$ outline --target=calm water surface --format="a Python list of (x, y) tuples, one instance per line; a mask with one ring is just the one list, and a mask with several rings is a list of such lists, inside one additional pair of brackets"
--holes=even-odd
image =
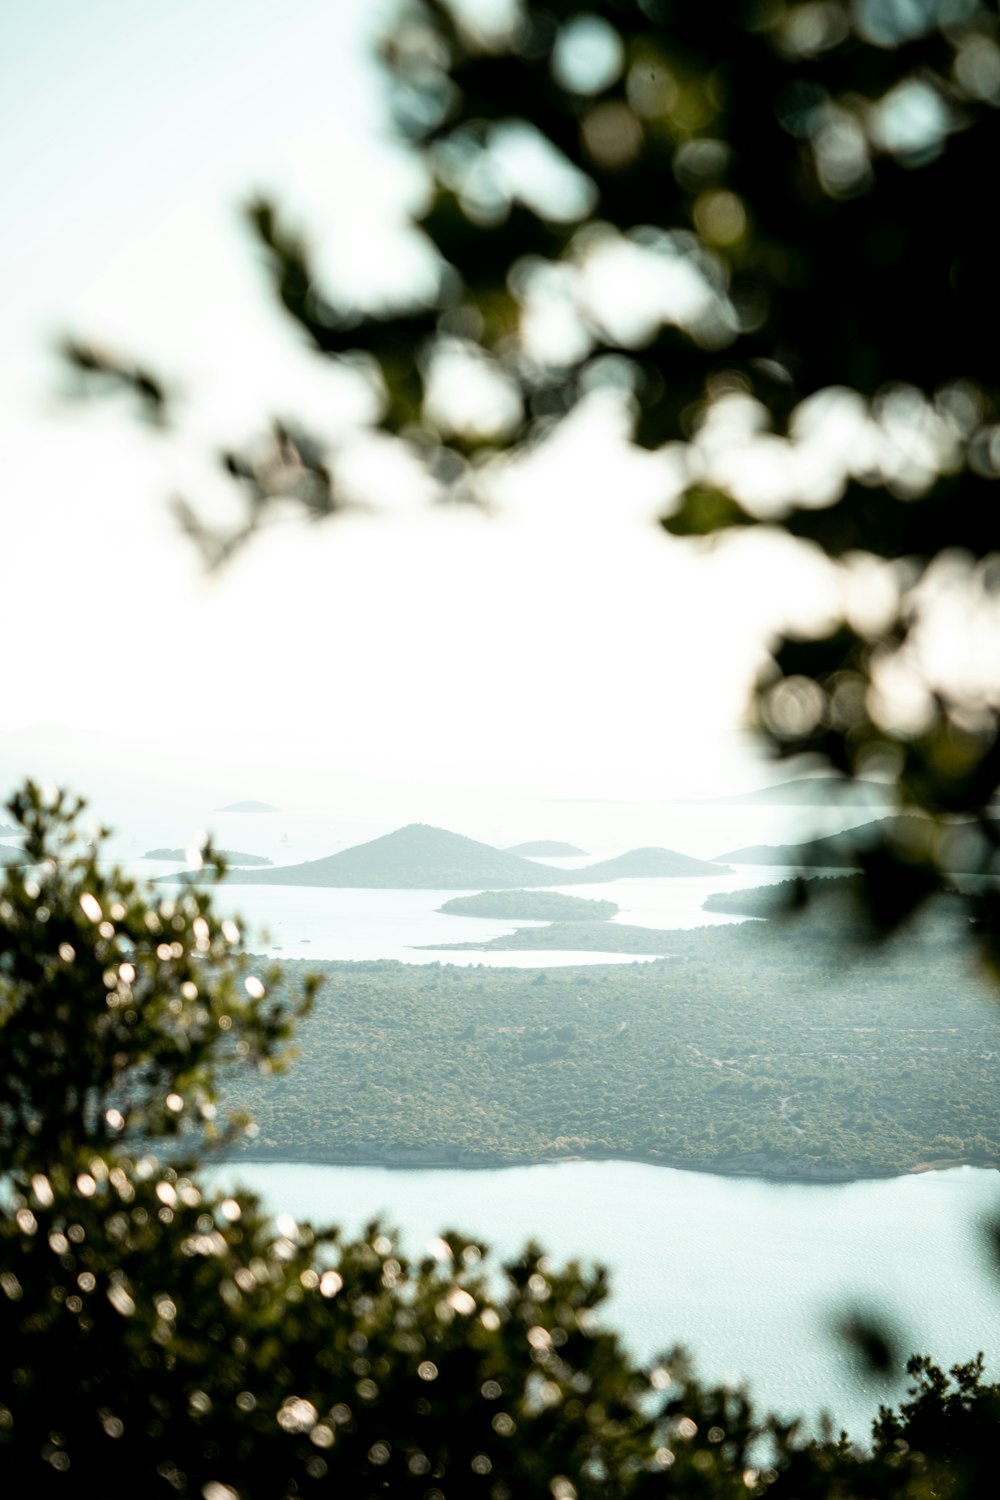
[[(546, 967), (570, 964), (600, 964), (644, 961), (631, 954), (555, 951), (449, 951), (420, 945), (488, 940), (517, 928), (546, 925), (524, 921), (501, 921), (441, 914), (436, 908), (459, 891), (444, 890), (349, 889), (254, 885), (222, 887), (217, 898), (219, 909), (240, 915), (250, 948), (279, 958), (367, 960), (392, 959), (407, 963), (441, 963), (511, 967)], [(743, 919), (702, 911), (702, 902), (713, 892), (735, 890), (783, 879), (791, 872), (781, 867), (741, 867), (728, 875), (637, 880), (563, 888), (568, 893), (591, 899), (612, 899), (621, 909), (617, 921), (630, 925), (675, 929), (722, 924)], [(146, 861), (155, 873), (175, 874), (177, 868)]]
[(490, 1171), (415, 1171), (281, 1164), (249, 1164), (214, 1171), (220, 1183), (240, 1182), (260, 1192), (271, 1208), (358, 1231), (376, 1214), (400, 1228), (406, 1249), (417, 1252), (444, 1226), (481, 1237), (504, 1257), (535, 1236), (555, 1257), (603, 1261), (612, 1271), (613, 1295), (605, 1321), (622, 1332), (633, 1351), (645, 1357), (681, 1341), (691, 1350), (705, 1379), (748, 1380), (760, 1404), (815, 1421), (824, 1405), (854, 1435), (864, 1437), (879, 1401), (896, 1399), (901, 1387), (860, 1382), (831, 1326), (839, 1310), (856, 1307), (890, 1317), (907, 1349), (926, 1351), (946, 1366), (984, 1349), (995, 1379), (1000, 1372), (1000, 1281), (988, 1261), (984, 1224), (1000, 1215), (1000, 1176), (970, 1168), (878, 1181), (816, 1186), (719, 1177), (627, 1162), (578, 1162)]

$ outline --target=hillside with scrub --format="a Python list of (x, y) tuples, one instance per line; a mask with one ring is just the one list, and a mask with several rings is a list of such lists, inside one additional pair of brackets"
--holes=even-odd
[(280, 1159), (494, 1165), (572, 1157), (632, 1157), (690, 1169), (830, 1181), (912, 1171), (931, 1165), (1000, 1165), (1000, 1012), (959, 931), (943, 913), (888, 949), (852, 948), (842, 921), (761, 922), (663, 934), (672, 956), (659, 962), (538, 969), (335, 962), (283, 965), (290, 986), (307, 967), (323, 976), (315, 1008), (300, 1030), (300, 1057), (287, 1077), (246, 1081), (233, 1096), (260, 1121), (253, 1153)]

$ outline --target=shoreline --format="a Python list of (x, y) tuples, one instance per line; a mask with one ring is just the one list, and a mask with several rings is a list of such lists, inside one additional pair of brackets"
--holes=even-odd
[(1000, 1162), (979, 1162), (958, 1158), (918, 1163), (908, 1168), (842, 1167), (805, 1163), (729, 1163), (668, 1160), (662, 1156), (636, 1152), (612, 1151), (579, 1154), (508, 1157), (485, 1153), (475, 1155), (452, 1147), (434, 1152), (426, 1148), (412, 1148), (412, 1154), (398, 1148), (344, 1150), (318, 1154), (256, 1147), (219, 1157), (211, 1166), (238, 1167), (241, 1161), (253, 1165), (285, 1165), (378, 1168), (392, 1172), (437, 1171), (499, 1171), (525, 1167), (591, 1162), (631, 1162), (697, 1174), (749, 1179), (778, 1184), (827, 1186), (921, 1175), (968, 1166), (980, 1170), (1000, 1172)]

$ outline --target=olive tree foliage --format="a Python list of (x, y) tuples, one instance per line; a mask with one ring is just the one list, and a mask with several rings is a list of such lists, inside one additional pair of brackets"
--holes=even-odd
[[(1000, 779), (996, 684), (933, 658), (935, 605), (949, 581), (988, 608), (996, 576), (1000, 303), (994, 270), (998, 206), (991, 175), (1000, 150), (1000, 34), (995, 7), (975, 0), (747, 0), (696, 7), (673, 0), (559, 0), (479, 6), (454, 0), (402, 0), (378, 43), (396, 129), (425, 168), (426, 194), (412, 221), (437, 269), (434, 291), (404, 306), (356, 307), (318, 276), (305, 231), (268, 200), (247, 209), (273, 290), (300, 337), (322, 358), (351, 364), (379, 395), (375, 431), (408, 449), (442, 498), (488, 499), (500, 464), (523, 457), (603, 391), (624, 405), (635, 445), (669, 455), (681, 482), (664, 494), (663, 527), (676, 538), (770, 525), (823, 552), (844, 576), (877, 576), (882, 602), (875, 612), (850, 606), (817, 637), (777, 639), (756, 691), (754, 720), (776, 756), (807, 756), (846, 778), (874, 770), (893, 781), (900, 806), (930, 815), (890, 825), (862, 854), (874, 930), (891, 930), (929, 896), (958, 851), (961, 869), (995, 870), (998, 836), (985, 811)], [(212, 530), (185, 501), (181, 519), (216, 563), (250, 535), (277, 500), (320, 520), (343, 506), (339, 449), (284, 419), (265, 443), (218, 455), (243, 503), (244, 521), (229, 531)], [(118, 356), (75, 342), (67, 354), (87, 381), (129, 387), (152, 416), (173, 420), (164, 381)], [(766, 449), (778, 475), (765, 493), (740, 481), (749, 451)], [(991, 954), (995, 899), (981, 895), (973, 910)]]
[[(234, 921), (214, 918), (208, 893), (192, 885), (161, 894), (98, 860), (105, 829), (85, 842), (78, 828), (84, 802), (28, 784), (8, 805), (23, 832), (23, 863), (8, 866), (0, 904), (0, 1023), (3, 1039), (3, 1067), (0, 1071), (0, 1170), (31, 1171), (59, 1162), (66, 1170), (96, 1151), (131, 1149), (148, 1137), (174, 1140), (177, 1149), (231, 1140), (245, 1123), (238, 1115), (220, 1121), (216, 1101), (223, 1068), (245, 1063), (267, 1069), (281, 1066), (294, 1023), (312, 1005), (313, 983), (293, 1002), (268, 994), (277, 971), (253, 972)], [(201, 856), (215, 875), (226, 869), (209, 844)]]
[(272, 1221), (252, 1194), (214, 1190), (197, 1170), (221, 1081), (228, 1068), (282, 1065), (291, 1026), (313, 995), (276, 1003), (229, 919), (219, 921), (209, 895), (189, 885), (175, 895), (125, 876), (75, 833), (80, 805), (28, 786), (9, 803), (33, 865), (7, 867), (0, 885), (0, 1175), (0, 1478), (10, 1494), (227, 1500), (325, 1495), (552, 1500), (661, 1496), (973, 1497), (984, 1493), (1000, 1426), (1000, 1387), (984, 1383), (979, 1362), (945, 1375), (924, 1359), (913, 1363), (912, 1403), (881, 1414), (869, 1450), (757, 1415), (744, 1392), (699, 1384), (678, 1352), (640, 1367), (598, 1319), (607, 1284), (602, 1272), (555, 1266), (535, 1245), (498, 1271), (478, 1243), (448, 1231), (411, 1260), (378, 1223), (354, 1241), (282, 1214)]

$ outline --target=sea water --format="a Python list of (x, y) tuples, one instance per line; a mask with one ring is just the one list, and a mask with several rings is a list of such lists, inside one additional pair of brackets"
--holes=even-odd
[(707, 1381), (747, 1382), (760, 1406), (815, 1423), (824, 1409), (855, 1438), (864, 1439), (879, 1403), (898, 1400), (906, 1382), (863, 1380), (836, 1326), (849, 1313), (877, 1314), (894, 1331), (902, 1350), (928, 1353), (946, 1367), (984, 1350), (993, 1379), (1000, 1378), (1000, 1268), (991, 1260), (986, 1225), (1000, 1218), (1000, 1175), (972, 1168), (832, 1185), (777, 1183), (696, 1173), (631, 1162), (605, 1161), (480, 1170), (389, 1170), (381, 1168), (246, 1163), (213, 1169), (220, 1184), (239, 1182), (259, 1192), (270, 1207), (321, 1223), (338, 1222), (355, 1234), (376, 1215), (401, 1230), (405, 1250), (418, 1254), (446, 1226), (482, 1238), (502, 1259), (534, 1237), (555, 1258), (602, 1262), (612, 1273), (612, 1294), (603, 1323), (619, 1330), (633, 1354), (648, 1358), (681, 1342), (694, 1354), (697, 1372)]

